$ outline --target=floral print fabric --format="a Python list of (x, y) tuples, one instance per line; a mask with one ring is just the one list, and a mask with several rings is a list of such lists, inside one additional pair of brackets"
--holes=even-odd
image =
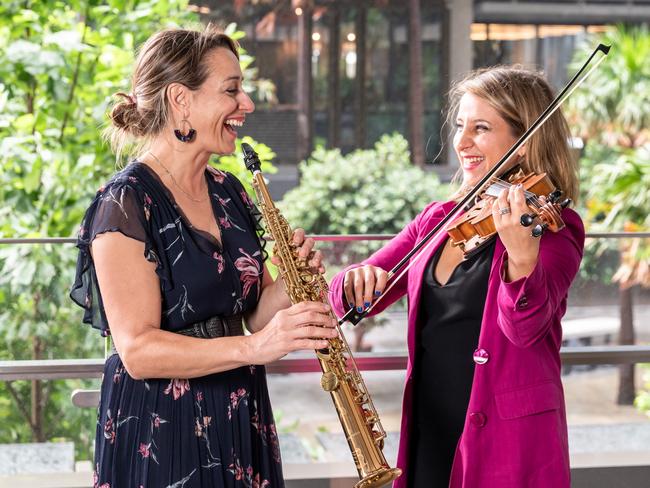
[[(249, 366), (193, 379), (159, 379), (135, 380), (128, 375), (118, 355), (114, 354), (106, 361), (96, 430), (94, 486), (102, 488), (283, 487), (283, 482), (278, 438), (269, 401), (264, 367)], [(244, 313), (254, 308), (259, 298), (263, 269), (264, 249), (258, 237), (257, 211), (238, 180), (231, 175), (212, 168), (205, 170), (213, 211), (220, 228), (222, 244), (208, 234), (193, 228), (160, 180), (145, 164), (133, 162), (100, 189), (83, 219), (78, 238), (79, 255), (76, 278), (71, 293), (72, 299), (85, 309), (84, 320), (107, 336), (110, 331), (103, 309), (89, 248), (95, 236), (104, 232), (119, 232), (145, 243), (144, 257), (155, 264), (162, 296), (161, 329), (175, 331), (214, 316)]]

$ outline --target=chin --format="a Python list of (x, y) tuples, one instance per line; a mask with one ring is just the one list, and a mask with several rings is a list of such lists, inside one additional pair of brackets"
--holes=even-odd
[(481, 169), (480, 171), (473, 171), (468, 173), (464, 173), (463, 183), (469, 185), (474, 186), (487, 174), (486, 170)]

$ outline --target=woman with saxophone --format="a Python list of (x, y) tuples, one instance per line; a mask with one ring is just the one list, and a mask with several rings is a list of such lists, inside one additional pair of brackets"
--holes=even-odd
[[(78, 238), (79, 258), (71, 297), (85, 309), (84, 321), (112, 337), (117, 351), (106, 360), (96, 433), (94, 487), (111, 488), (170, 486), (222, 488), (240, 486), (283, 487), (279, 445), (267, 390), (264, 366), (292, 351), (324, 348), (337, 335), (336, 324), (324, 303), (304, 302), (292, 305), (281, 283), (274, 282), (264, 264), (264, 248), (258, 237), (258, 219), (254, 206), (236, 177), (207, 165), (211, 155), (233, 153), (238, 129), (255, 107), (243, 89), (236, 42), (209, 27), (203, 32), (177, 29), (158, 32), (142, 46), (132, 80), (132, 91), (112, 108), (110, 136), (118, 155), (127, 140), (137, 139), (138, 156), (99, 190), (83, 218)], [(292, 238), (298, 252), (316, 272), (323, 271), (320, 252), (313, 252), (313, 240), (304, 238), (304, 232), (296, 231)], [(244, 336), (243, 321), (250, 334)]]
[[(465, 259), (460, 248), (451, 246), (448, 238), (436, 242), (385, 295), (371, 313), (378, 313), (404, 295), (408, 295), (408, 363), (397, 466), (405, 472), (393, 485), (398, 488), (488, 487), (511, 488), (569, 488), (570, 480), (566, 417), (560, 372), (561, 318), (565, 313), (568, 288), (576, 275), (583, 251), (584, 231), (580, 217), (568, 208), (561, 213), (566, 226), (557, 233), (547, 232), (540, 238), (532, 237), (530, 229), (522, 226), (519, 217), (530, 212), (521, 185), (511, 185), (490, 206), (498, 238)], [(540, 74), (512, 67), (501, 67), (476, 71), (452, 89), (449, 119), (456, 128), (453, 144), (461, 166), (462, 187), (454, 197), (460, 198), (465, 190), (474, 186), (497, 162), (552, 101), (552, 90)], [(330, 302), (340, 316), (355, 306), (360, 313), (386, 290), (387, 272), (453, 208), (454, 202), (432, 202), (399, 234), (371, 257), (342, 271), (331, 281)], [(546, 173), (554, 185), (574, 200), (577, 196), (577, 170), (568, 146), (568, 125), (560, 112), (556, 112), (512, 158), (527, 172)]]

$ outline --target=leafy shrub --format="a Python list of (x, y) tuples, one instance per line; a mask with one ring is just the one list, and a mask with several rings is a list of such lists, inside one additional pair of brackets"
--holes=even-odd
[[(393, 234), (398, 232), (420, 212), (427, 203), (445, 194), (446, 187), (440, 184), (437, 174), (424, 171), (410, 163), (408, 143), (404, 137), (397, 133), (382, 136), (372, 149), (360, 150), (344, 155), (338, 149), (328, 150), (321, 148), (316, 149), (308, 161), (300, 163), (299, 169), (301, 180), (299, 186), (288, 192), (280, 204), (283, 213), (293, 227), (301, 226), (310, 234)], [(325, 257), (329, 264), (336, 263), (343, 265), (370, 254), (385, 242), (379, 241), (367, 241), (349, 245), (338, 243), (318, 246), (333, 251)]]

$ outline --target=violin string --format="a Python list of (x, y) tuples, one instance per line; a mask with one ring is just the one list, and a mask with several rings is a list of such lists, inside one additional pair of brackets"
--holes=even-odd
[[(536, 208), (541, 208), (542, 206), (539, 201), (538, 197), (535, 193), (525, 190), (524, 193), (527, 203)], [(508, 189), (514, 185), (503, 180), (497, 178), (491, 186), (495, 187), (498, 189)]]

